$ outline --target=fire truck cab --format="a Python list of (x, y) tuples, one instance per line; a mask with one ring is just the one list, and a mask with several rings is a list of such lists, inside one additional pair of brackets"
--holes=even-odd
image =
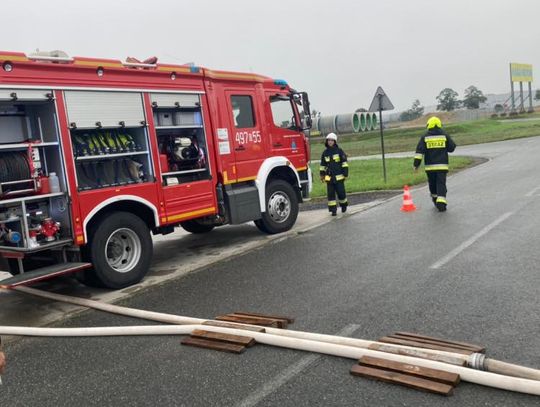
[(311, 123), (307, 92), (296, 92), (284, 81), (253, 74), (218, 71), (190, 65), (161, 64), (154, 60), (147, 62), (71, 57), (58, 52), (29, 54), (0, 51), (0, 254), (12, 277), (0, 283), (5, 286), (26, 284), (73, 271), (86, 284), (117, 289), (140, 282), (150, 268), (152, 256), (152, 234), (169, 234), (179, 225), (191, 233), (207, 233), (217, 226), (254, 221), (261, 231), (272, 234), (290, 230), (296, 221), (299, 204), (310, 194), (309, 146), (306, 135)]

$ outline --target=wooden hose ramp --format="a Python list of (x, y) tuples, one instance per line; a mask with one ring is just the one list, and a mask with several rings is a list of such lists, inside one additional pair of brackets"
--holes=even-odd
[(453, 390), (460, 380), (459, 375), (435, 369), (428, 368), (392, 361), (366, 356), (359, 359), (359, 364), (352, 367), (350, 373), (355, 376), (358, 376), (404, 386), (419, 390), (447, 396), (451, 395)]
[(486, 351), (484, 346), (454, 341), (417, 334), (405, 332), (395, 332), (397, 333), (380, 338), (379, 342), (387, 343), (397, 345), (410, 346), (420, 348), (450, 352), (466, 355), (470, 355), (474, 353), (482, 353)]
[(253, 346), (255, 342), (254, 338), (236, 335), (226, 334), (200, 330), (194, 330), (191, 334), (191, 336), (182, 340), (181, 344), (191, 346), (239, 354), (245, 351), (246, 348)]
[(233, 322), (236, 323), (273, 327), (282, 329), (286, 329), (290, 323), (294, 323), (294, 319), (289, 317), (257, 313), (239, 312), (234, 312), (234, 313), (218, 316), (215, 319), (219, 321)]
[[(205, 321), (202, 325), (245, 330), (247, 335), (251, 332), (265, 333), (265, 327), (287, 328), (288, 324), (294, 322), (294, 318), (257, 313), (235, 312), (235, 313), (218, 316), (215, 321)], [(185, 345), (239, 354), (245, 351), (246, 348), (253, 346), (256, 342), (253, 337), (247, 336), (218, 333), (202, 330), (194, 330), (189, 337), (185, 338), (181, 343)], [(248, 324), (252, 326), (238, 325), (240, 324)]]

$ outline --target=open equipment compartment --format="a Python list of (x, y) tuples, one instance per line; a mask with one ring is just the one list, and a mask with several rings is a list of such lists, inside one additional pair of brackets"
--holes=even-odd
[(160, 163), (163, 186), (176, 185), (201, 180), (209, 179), (210, 175), (208, 161), (208, 152), (207, 141), (203, 123), (200, 98), (199, 94), (183, 93), (171, 93), (167, 94), (151, 94), (154, 121), (160, 157)]
[(153, 181), (152, 163), (149, 151), (148, 137), (141, 93), (131, 92), (78, 91), (66, 91), (65, 95), (70, 127), (71, 140), (75, 156), (75, 164), (77, 176), (77, 184), (79, 191), (91, 190)]
[[(67, 188), (59, 135), (56, 106), (52, 91), (39, 90), (4, 89), (0, 91), (0, 249), (11, 251), (38, 251), (65, 244), (70, 244), (72, 240), (71, 222), (66, 194)], [(53, 191), (49, 185), (51, 179), (55, 179)]]

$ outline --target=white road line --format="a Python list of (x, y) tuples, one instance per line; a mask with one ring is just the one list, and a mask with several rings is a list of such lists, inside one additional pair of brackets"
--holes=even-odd
[[(253, 392), (235, 406), (239, 407), (251, 407), (255, 406), (266, 397), (275, 391), (301, 372), (320, 359), (323, 356), (319, 354), (311, 354), (304, 357), (294, 364), (284, 370), (266, 383), (265, 385)], [(361, 326), (357, 324), (349, 324), (334, 335), (340, 336), (350, 336)]]
[(530, 191), (525, 195), (527, 197), (531, 197), (535, 195), (539, 190), (540, 192), (540, 186), (537, 187)]
[(516, 212), (507, 212), (493, 222), (488, 225), (481, 230), (477, 233), (450, 252), (445, 256), (429, 267), (432, 269), (437, 269), (443, 266), (466, 249), (473, 244), (479, 239), (508, 218)]

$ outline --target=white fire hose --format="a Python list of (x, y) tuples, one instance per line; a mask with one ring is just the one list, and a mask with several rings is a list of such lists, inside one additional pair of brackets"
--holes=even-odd
[[(533, 369), (488, 359), (479, 367), (489, 368), (490, 372), (476, 370), (448, 363), (448, 359), (457, 363), (464, 360), (471, 364), (482, 354), (465, 355), (368, 341), (359, 339), (265, 327), (266, 333), (262, 333), (201, 324), (208, 320), (135, 309), (79, 298), (46, 292), (26, 287), (18, 287), (13, 290), (50, 299), (132, 317), (174, 324), (183, 326), (146, 326), (87, 328), (48, 328), (0, 327), (0, 335), (45, 336), (101, 336), (134, 335), (172, 335), (189, 334), (195, 329), (253, 337), (258, 343), (355, 359), (359, 359), (363, 356), (370, 356), (437, 369), (459, 374), (464, 381), (507, 390), (536, 395), (540, 395), (540, 371)], [(441, 357), (440, 361), (419, 358), (425, 354), (432, 358)], [(495, 368), (498, 372), (493, 374)]]

